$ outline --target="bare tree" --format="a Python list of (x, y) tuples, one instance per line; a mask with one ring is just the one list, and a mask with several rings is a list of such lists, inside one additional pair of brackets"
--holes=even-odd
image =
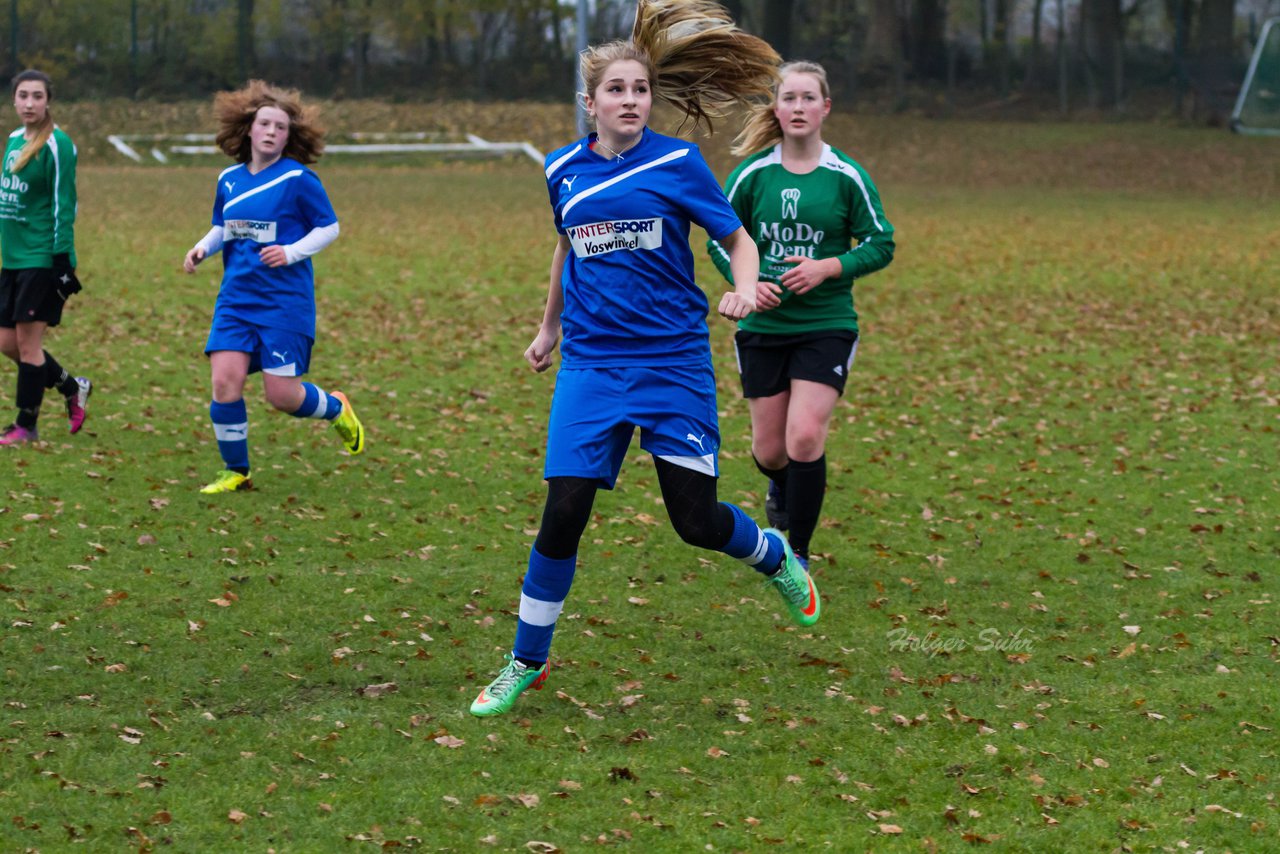
[(1108, 108), (1121, 109), (1123, 105), (1124, 87), (1124, 56), (1120, 0), (1083, 0), (1081, 8), (1081, 42), (1089, 104), (1094, 109)]
[(914, 74), (923, 79), (936, 80), (942, 79), (946, 75), (948, 58), (945, 35), (947, 18), (946, 0), (915, 0), (911, 7), (909, 40), (911, 64)]
[(761, 36), (770, 43), (779, 54), (785, 58), (790, 57), (792, 52), (792, 12), (793, 3), (788, 0), (765, 0), (763, 11), (763, 23)]
[(1230, 109), (1230, 99), (1235, 89), (1233, 52), (1234, 46), (1234, 0), (1201, 0), (1197, 22), (1198, 46), (1196, 57), (1198, 69), (1198, 86), (1208, 111), (1208, 121), (1215, 125), (1224, 125)]

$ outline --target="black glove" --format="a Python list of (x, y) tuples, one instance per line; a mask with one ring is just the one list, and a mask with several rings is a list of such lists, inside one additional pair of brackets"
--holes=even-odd
[(75, 273), (75, 268), (71, 265), (69, 253), (54, 254), (52, 260), (52, 270), (55, 288), (59, 296), (64, 302), (72, 295), (82, 290), (82, 286)]

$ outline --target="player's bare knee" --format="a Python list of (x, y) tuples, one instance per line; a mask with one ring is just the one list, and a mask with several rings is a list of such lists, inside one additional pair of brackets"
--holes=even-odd
[(823, 455), (825, 446), (826, 429), (801, 429), (787, 436), (787, 455), (790, 459), (804, 461), (814, 460)]
[(233, 402), (243, 397), (243, 380), (213, 376), (212, 393), (214, 400), (223, 403)]

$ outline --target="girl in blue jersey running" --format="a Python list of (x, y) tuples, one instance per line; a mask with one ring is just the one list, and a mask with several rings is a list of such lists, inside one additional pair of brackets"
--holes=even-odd
[(219, 125), (218, 147), (238, 162), (218, 175), (211, 230), (185, 255), (184, 268), (190, 274), (210, 254), (222, 249), (224, 271), (205, 352), (210, 360), (213, 390), (210, 414), (225, 469), (200, 492), (211, 495), (251, 488), (247, 435), (248, 419), (242, 392), (248, 375), (261, 370), (266, 401), (277, 409), (300, 418), (316, 418), (331, 421), (349, 452), (357, 455), (364, 450), (364, 430), (349, 401), (340, 391), (330, 394), (301, 378), (308, 371), (315, 334), (314, 276), (310, 258), (338, 237), (338, 220), (317, 175), (305, 165), (317, 161), (323, 150), (323, 136), (313, 108), (304, 109), (296, 91), (278, 89), (256, 79), (239, 91), (219, 93), (214, 102)]
[(821, 614), (817, 590), (779, 532), (762, 530), (739, 507), (717, 501), (718, 447), (716, 392), (706, 320), (709, 302), (695, 283), (688, 239), (690, 222), (698, 224), (727, 249), (736, 285), (719, 299), (719, 314), (734, 321), (747, 316), (755, 307), (759, 254), (695, 145), (646, 128), (654, 96), (668, 100), (697, 123), (750, 95), (768, 96), (778, 56), (767, 44), (739, 30), (716, 2), (640, 2), (631, 40), (592, 48), (581, 58), (584, 103), (597, 131), (547, 156), (545, 173), (558, 237), (550, 267), (548, 298), (541, 326), (524, 356), (535, 371), (546, 371), (563, 330), (562, 359), (551, 406), (545, 467), (548, 490), (541, 527), (532, 548), (523, 585), (514, 647), (505, 667), (472, 703), (471, 713), (482, 716), (507, 712), (524, 689), (541, 687), (549, 671), (549, 646), (574, 575), (579, 541), (588, 522), (597, 489), (613, 487), (634, 430), (641, 429), (641, 447), (652, 454), (667, 511), (677, 533), (688, 544), (732, 555), (767, 576), (797, 623), (811, 626)]

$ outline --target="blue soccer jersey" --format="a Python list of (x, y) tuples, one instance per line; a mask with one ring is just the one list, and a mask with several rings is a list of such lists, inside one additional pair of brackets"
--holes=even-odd
[(313, 267), (309, 258), (282, 267), (270, 268), (257, 255), (265, 246), (293, 244), (315, 228), (335, 224), (338, 218), (316, 173), (297, 161), (285, 157), (254, 175), (244, 163), (229, 168), (219, 175), (212, 222), (224, 230), (223, 260), (224, 273), (214, 312), (259, 326), (294, 331), (315, 339), (315, 305)]
[(696, 145), (645, 129), (641, 140), (621, 158), (607, 159), (588, 149), (596, 134), (551, 153), (546, 159), (546, 178), (557, 230), (572, 244), (561, 278), (564, 293), (562, 363), (567, 367), (693, 364), (710, 360), (706, 297), (693, 279), (693, 260), (688, 241), (690, 222), (700, 226), (717, 241), (742, 226)]

